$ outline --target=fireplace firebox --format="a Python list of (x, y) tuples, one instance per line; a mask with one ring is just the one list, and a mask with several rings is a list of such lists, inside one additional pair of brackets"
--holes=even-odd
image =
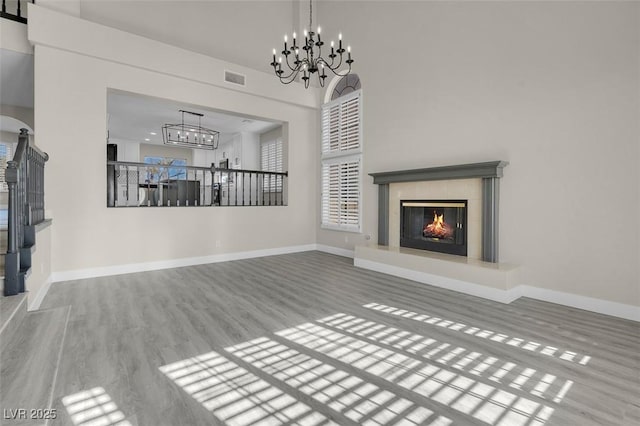
[(458, 255), (467, 257), (467, 234), (466, 230), (467, 214), (467, 200), (401, 200), (400, 246)]

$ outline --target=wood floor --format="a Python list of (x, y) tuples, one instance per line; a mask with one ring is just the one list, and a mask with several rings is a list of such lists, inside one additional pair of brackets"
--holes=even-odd
[(294, 254), (54, 284), (43, 305), (44, 309), (70, 308), (52, 402), (58, 416), (48, 425), (286, 425), (291, 424), (380, 425), (640, 425), (640, 340), (638, 323), (527, 299), (504, 305), (353, 267), (350, 259), (317, 252)]

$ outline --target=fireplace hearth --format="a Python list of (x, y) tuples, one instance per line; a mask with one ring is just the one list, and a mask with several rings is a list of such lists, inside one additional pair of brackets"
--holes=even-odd
[(467, 257), (467, 200), (401, 200), (400, 246), (458, 255)]

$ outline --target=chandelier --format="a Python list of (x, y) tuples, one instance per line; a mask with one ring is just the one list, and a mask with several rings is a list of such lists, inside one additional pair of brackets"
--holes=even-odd
[[(317, 27), (317, 33), (312, 30), (312, 0), (309, 0), (309, 32), (304, 29), (304, 45), (298, 46), (295, 31), (292, 35), (293, 43), (289, 48), (288, 43), (288, 35), (284, 35), (284, 48), (281, 52), (282, 56), (276, 57), (277, 51), (273, 48), (273, 60), (270, 64), (273, 68), (276, 75), (283, 84), (290, 84), (302, 73), (301, 78), (304, 82), (305, 88), (309, 88), (309, 81), (312, 74), (318, 73), (318, 79), (321, 87), (324, 87), (324, 82), (327, 76), (326, 69), (339, 76), (345, 76), (350, 74), (352, 61), (350, 45), (345, 51), (342, 42), (342, 34), (340, 34), (337, 48), (332, 40), (330, 44), (331, 52), (328, 56), (328, 60), (322, 57), (322, 47), (324, 43), (321, 39), (321, 28)], [(348, 64), (348, 69), (338, 70), (344, 63)], [(346, 51), (347, 59), (343, 59)]]
[[(193, 148), (214, 150), (218, 148), (219, 140), (219, 132), (201, 126), (201, 119), (204, 115), (203, 114), (184, 110), (178, 110), (182, 115), (182, 121), (178, 124), (165, 124), (162, 128), (163, 140), (165, 145), (175, 145)], [(197, 117), (197, 124), (193, 124), (185, 123), (185, 113)], [(195, 118), (192, 120), (195, 122)]]

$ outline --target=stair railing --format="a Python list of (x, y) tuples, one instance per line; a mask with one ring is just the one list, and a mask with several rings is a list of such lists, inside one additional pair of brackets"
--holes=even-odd
[(8, 296), (17, 294), (25, 291), (25, 276), (31, 266), (31, 248), (35, 243), (35, 226), (44, 220), (44, 168), (49, 155), (29, 143), (28, 130), (23, 128), (19, 132), (18, 145), (13, 160), (7, 162), (5, 177), (8, 188), (8, 246), (5, 258), (5, 272), (4, 295)]

